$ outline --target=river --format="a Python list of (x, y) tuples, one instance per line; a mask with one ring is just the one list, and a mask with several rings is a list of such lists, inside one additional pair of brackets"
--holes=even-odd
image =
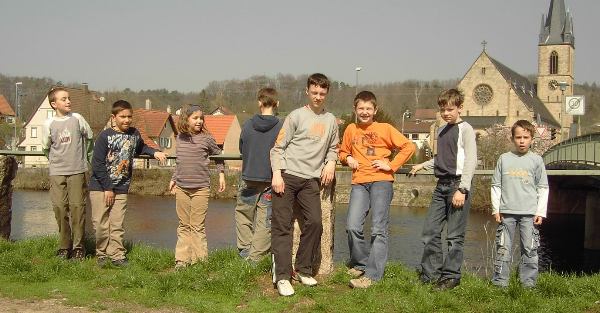
[[(174, 197), (163, 197), (130, 195), (125, 220), (125, 239), (134, 242), (138, 242), (161, 248), (175, 249), (177, 220)], [(540, 267), (542, 271), (551, 269), (557, 271), (598, 271), (598, 262), (590, 260), (587, 254), (573, 242), (583, 235), (580, 225), (581, 221), (576, 217), (568, 221), (558, 217), (547, 221), (564, 220), (559, 223), (546, 223), (541, 228)], [(48, 192), (16, 190), (13, 196), (13, 214), (11, 238), (15, 240), (58, 233)], [(427, 209), (392, 206), (390, 213), (389, 259), (401, 262), (407, 266), (415, 268), (419, 264), (422, 247), (420, 235)], [(491, 275), (493, 243), (496, 225), (489, 214), (478, 212), (471, 212), (469, 219), (465, 243), (465, 268), (480, 275)], [(206, 227), (209, 250), (235, 246), (234, 210), (235, 200), (210, 200), (206, 222)], [(345, 227), (347, 204), (336, 204), (334, 257), (336, 262), (341, 262), (348, 258), (348, 251)], [(87, 232), (91, 233), (90, 211), (88, 208), (86, 224)]]

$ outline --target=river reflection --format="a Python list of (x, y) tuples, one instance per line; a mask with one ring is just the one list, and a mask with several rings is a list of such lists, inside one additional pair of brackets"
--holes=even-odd
[[(177, 217), (175, 211), (175, 198), (129, 195), (128, 210), (125, 216), (125, 239), (134, 242), (142, 242), (152, 246), (174, 250), (176, 238)], [(30, 191), (19, 191), (14, 192), (13, 200), (12, 238), (17, 240), (31, 237), (57, 233), (57, 228), (48, 192)], [(389, 259), (399, 261), (410, 267), (415, 267), (419, 264), (422, 247), (420, 234), (428, 208), (413, 208), (392, 206), (390, 212), (391, 217), (389, 242), (390, 244)], [(470, 214), (465, 243), (465, 265), (468, 270), (483, 275), (491, 275), (492, 265), (491, 261), (496, 224), (488, 214), (474, 212)], [(557, 236), (549, 235), (542, 226), (542, 246), (540, 250), (540, 266), (542, 270), (552, 269), (558, 271), (578, 271), (583, 269), (590, 270), (584, 263), (583, 250), (571, 241), (577, 240), (577, 231), (571, 233), (570, 242), (566, 243)], [(206, 227), (209, 250), (235, 246), (235, 232), (233, 215), (235, 200), (210, 200), (206, 221)], [(348, 258), (348, 251), (345, 227), (347, 204), (338, 204), (336, 208), (334, 258), (338, 263)], [(92, 234), (89, 208), (86, 223), (87, 232)], [(556, 223), (546, 227), (550, 229), (557, 227)], [(552, 240), (552, 245), (548, 242), (547, 238)], [(579, 229), (578, 225), (572, 229)], [(370, 227), (368, 222), (366, 229)]]

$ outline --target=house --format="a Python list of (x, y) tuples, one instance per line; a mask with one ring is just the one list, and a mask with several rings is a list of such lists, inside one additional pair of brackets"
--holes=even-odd
[(209, 115), (236, 115), (231, 110), (224, 106), (220, 106), (218, 107), (209, 113)]
[[(138, 129), (145, 143), (149, 146), (155, 149), (160, 150), (166, 153), (170, 156), (175, 156), (176, 147), (175, 140), (177, 133), (175, 122), (171, 114), (166, 111), (164, 111), (137, 108), (133, 110), (133, 121), (132, 126)], [(158, 161), (154, 160), (147, 162), (144, 160), (136, 159), (134, 163), (134, 167), (149, 167), (145, 165), (158, 165)], [(167, 162), (166, 166), (174, 165), (175, 161), (170, 158)]]
[(413, 118), (404, 121), (403, 134), (409, 139), (415, 142), (419, 147), (423, 141), (429, 140), (431, 131), (431, 126), (435, 123), (438, 111), (434, 109), (416, 109), (415, 113)]
[(0, 94), (0, 121), (8, 123), (13, 123), (14, 121), (15, 113), (12, 107), (3, 95)]
[(573, 116), (565, 113), (564, 102), (565, 97), (573, 95), (574, 70), (574, 46), (573, 19), (570, 12), (566, 8), (564, 0), (551, 0), (547, 17), (542, 16), (538, 45), (538, 67), (537, 84), (530, 81), (526, 78), (491, 56), (486, 50), (485, 46), (486, 42), (482, 42), (483, 50), (458, 84), (458, 88), (464, 92), (465, 99), (461, 117), (468, 122), (477, 130), (485, 129), (497, 123), (510, 126), (517, 120), (524, 119), (535, 122), (542, 127), (559, 129), (561, 141), (568, 138)]
[[(60, 86), (68, 91), (71, 102), (72, 111), (81, 114), (86, 120), (92, 129), (95, 137), (103, 129), (106, 123), (106, 117), (110, 116), (111, 106), (105, 103), (103, 97), (99, 97), (96, 92), (88, 90), (88, 84), (82, 84), (81, 88), (77, 88)], [(42, 128), (45, 121), (55, 115), (55, 110), (50, 106), (47, 95), (44, 98), (28, 119), (24, 127), (24, 138), (18, 145), (19, 150), (28, 151), (42, 151)], [(48, 165), (48, 159), (44, 156), (25, 156), (23, 162), (24, 167), (44, 167)]]

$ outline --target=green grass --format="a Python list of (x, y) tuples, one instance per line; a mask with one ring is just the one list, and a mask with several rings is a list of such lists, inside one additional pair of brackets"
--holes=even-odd
[[(11, 298), (28, 299), (66, 298), (69, 305), (89, 307), (94, 310), (111, 309), (111, 303), (126, 303), (149, 308), (182, 309), (197, 312), (457, 312), (600, 312), (600, 305), (594, 303), (600, 300), (600, 275), (577, 276), (542, 273), (535, 289), (529, 290), (521, 288), (513, 275), (510, 288), (500, 289), (491, 286), (486, 279), (468, 274), (463, 278), (462, 285), (452, 291), (436, 292), (428, 285), (419, 284), (415, 271), (397, 263), (388, 264), (384, 280), (367, 290), (353, 290), (347, 287), (349, 278), (343, 266), (338, 266), (334, 273), (326, 277), (319, 277), (320, 285), (312, 288), (295, 285), (296, 295), (284, 298), (277, 295), (270, 282), (269, 263), (266, 259), (254, 266), (240, 259), (234, 250), (212, 251), (207, 261), (177, 272), (173, 271), (174, 258), (172, 252), (134, 244), (129, 252), (130, 266), (123, 268), (98, 268), (94, 258), (88, 258), (84, 262), (64, 261), (55, 259), (56, 237), (44, 237), (14, 242), (0, 241), (0, 295)], [(87, 242), (88, 249), (94, 243)]]

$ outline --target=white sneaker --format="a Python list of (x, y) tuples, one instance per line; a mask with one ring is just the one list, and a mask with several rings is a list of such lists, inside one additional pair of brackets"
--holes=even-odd
[(277, 283), (277, 289), (280, 295), (283, 296), (290, 296), (294, 294), (294, 290), (289, 280), (279, 280)]
[(317, 285), (317, 282), (312, 276), (299, 273), (300, 272), (296, 272), (293, 278), (298, 281), (304, 285), (309, 286), (313, 286)]

